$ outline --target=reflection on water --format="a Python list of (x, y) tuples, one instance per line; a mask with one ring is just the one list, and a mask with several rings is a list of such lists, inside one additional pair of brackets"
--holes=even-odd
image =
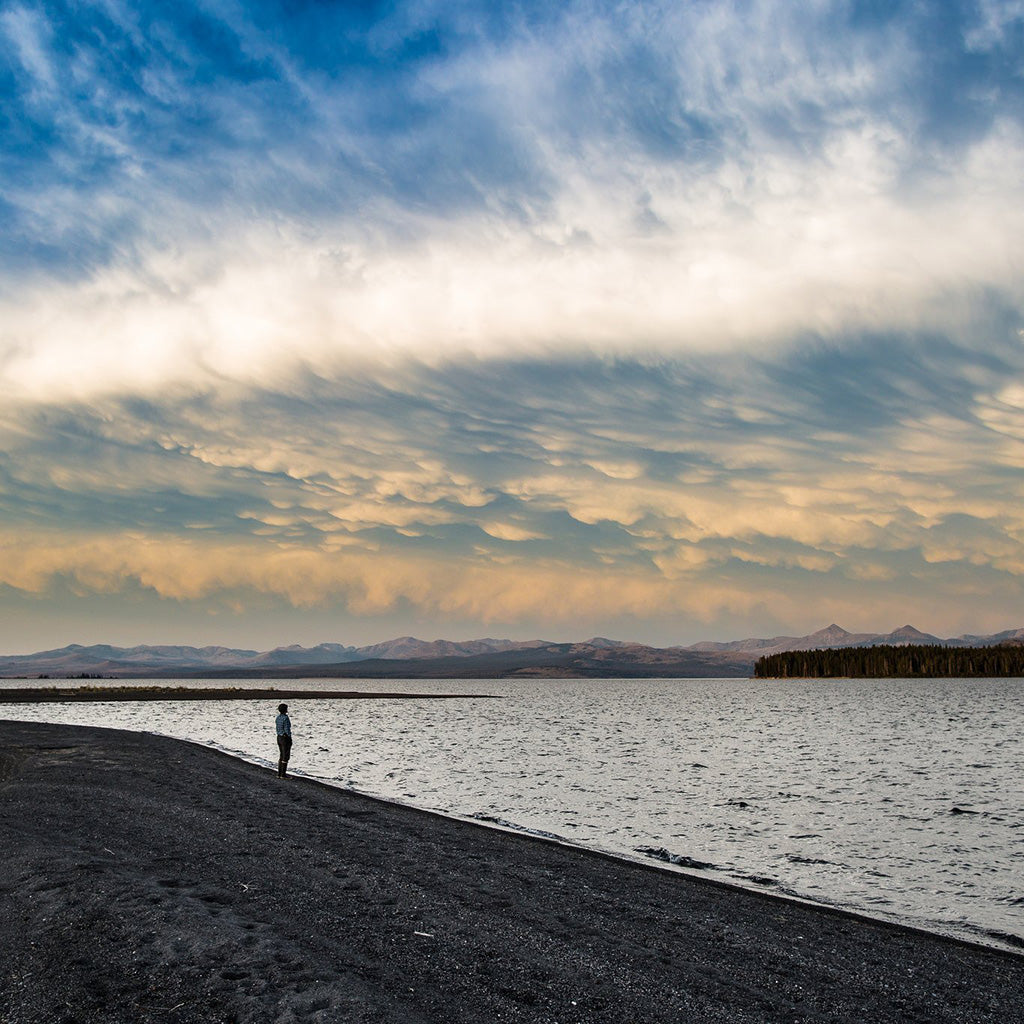
[[(385, 692), (501, 694), (502, 700), (291, 701), (295, 741), (292, 768), (342, 786), (440, 811), (513, 825), (614, 852), (646, 855), (749, 885), (894, 917), (906, 922), (1007, 945), (1023, 945), (1024, 881), (1024, 680), (487, 680), (429, 681), (297, 680), (276, 686)], [(277, 759), (273, 729), (276, 701), (149, 702), (5, 707), (3, 717), (146, 729), (207, 743), (270, 763)]]

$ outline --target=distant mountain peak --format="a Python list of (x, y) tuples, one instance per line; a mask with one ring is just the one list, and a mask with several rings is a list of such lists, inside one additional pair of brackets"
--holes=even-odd
[(583, 645), (598, 648), (605, 648), (627, 646), (626, 642), (614, 640), (608, 638), (596, 636), (582, 642)]
[(811, 634), (808, 639), (844, 640), (854, 635), (834, 622), (829, 625)]
[(879, 639), (886, 640), (905, 641), (921, 641), (931, 643), (937, 643), (941, 642), (939, 638), (931, 634), (925, 633), (910, 624), (906, 624)]

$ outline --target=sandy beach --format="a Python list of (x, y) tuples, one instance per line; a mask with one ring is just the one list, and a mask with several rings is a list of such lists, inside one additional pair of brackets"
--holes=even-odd
[(389, 804), (299, 778), (278, 780), (272, 772), (185, 742), (113, 730), (3, 722), (0, 726), (0, 893), (0, 1020), (1, 1024), (113, 1022), (543, 1022), (549, 1024), (700, 1022), (944, 1022), (1024, 1022), (1024, 958), (594, 854)]

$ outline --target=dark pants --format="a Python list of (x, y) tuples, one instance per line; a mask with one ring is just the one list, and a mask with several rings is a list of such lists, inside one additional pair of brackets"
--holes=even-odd
[(278, 773), (281, 778), (285, 776), (292, 745), (292, 740), (291, 736), (283, 735), (279, 735), (277, 739), (279, 747), (279, 758)]

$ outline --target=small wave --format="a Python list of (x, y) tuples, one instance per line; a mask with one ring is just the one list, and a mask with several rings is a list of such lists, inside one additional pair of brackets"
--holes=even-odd
[(498, 817), (480, 813), (469, 814), (470, 818), (484, 823), (491, 824), (517, 832), (535, 836), (560, 842), (566, 842), (564, 837), (554, 833), (538, 829), (528, 828)]
[(767, 876), (735, 874), (731, 877), (744, 881), (750, 882), (758, 886), (771, 887), (779, 886), (778, 880)]
[(802, 864), (816, 864), (821, 865), (832, 864), (833, 862), (827, 860), (793, 854), (787, 854), (787, 860), (793, 863)]
[(709, 862), (705, 862), (683, 855), (674, 854), (663, 847), (656, 848), (650, 847), (638, 847), (635, 851), (655, 859), (678, 866), (696, 870), (707, 870), (716, 869), (717, 865)]
[(1024, 949), (1024, 937), (997, 929), (983, 928), (973, 929), (979, 934), (1017, 949)]

